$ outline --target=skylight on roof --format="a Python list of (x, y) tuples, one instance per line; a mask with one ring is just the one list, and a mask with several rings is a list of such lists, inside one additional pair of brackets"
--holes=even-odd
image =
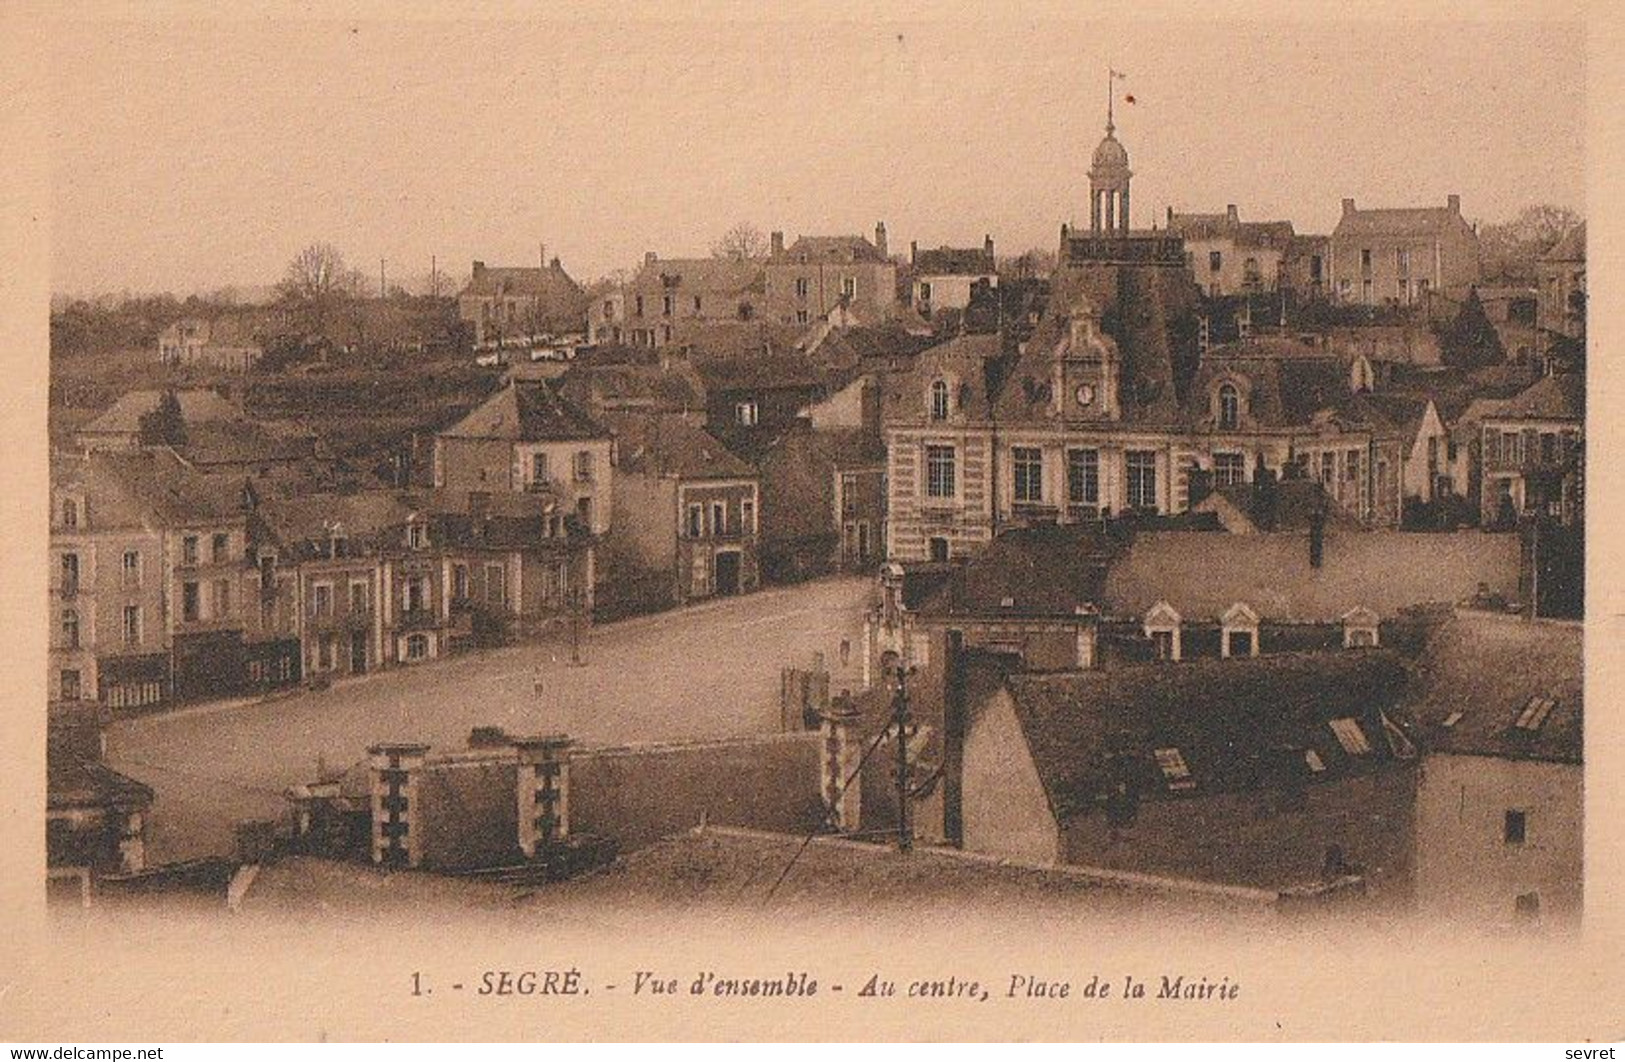
[(1160, 748), (1153, 751), (1156, 761), (1163, 774), (1170, 789), (1178, 790), (1195, 788), (1195, 782), (1181, 752), (1176, 748)]
[(1556, 705), (1555, 698), (1536, 696), (1530, 698), (1521, 711), (1514, 724), (1516, 728), (1528, 732), (1536, 732), (1542, 727)]
[(1464, 713), (1460, 711), (1453, 711), (1443, 720), (1441, 725), (1446, 728), (1453, 728), (1464, 717)]
[(1343, 749), (1351, 755), (1362, 755), (1371, 753), (1371, 747), (1363, 731), (1356, 720), (1349, 718), (1338, 718), (1330, 721), (1330, 726)]

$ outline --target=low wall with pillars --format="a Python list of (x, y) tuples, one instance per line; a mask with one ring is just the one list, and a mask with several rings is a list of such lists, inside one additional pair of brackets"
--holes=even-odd
[(809, 832), (827, 821), (821, 782), (824, 738), (815, 731), (724, 740), (581, 749), (562, 736), (514, 739), (502, 744), (441, 753), (422, 745), (379, 745), (369, 750), (372, 860), (381, 865), (455, 871), (518, 865), (534, 857), (548, 845), (579, 834), (611, 840), (624, 853), (706, 823), (782, 832)]

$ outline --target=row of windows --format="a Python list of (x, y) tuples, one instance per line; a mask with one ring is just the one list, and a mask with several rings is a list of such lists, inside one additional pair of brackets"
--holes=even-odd
[[(59, 588), (63, 596), (72, 596), (77, 593), (80, 583), (80, 559), (78, 554), (70, 552), (61, 555)], [(122, 553), (121, 584), (126, 589), (140, 588), (143, 568), (142, 556), (139, 551), (132, 550)]]
[[(210, 558), (213, 563), (222, 563), (230, 560), (230, 534), (225, 532), (216, 532), (210, 538)], [(185, 535), (182, 540), (182, 564), (192, 566), (200, 564), (200, 535)]]
[(1573, 433), (1502, 431), (1486, 429), (1484, 435), (1485, 463), (1511, 464), (1515, 465), (1538, 460), (1542, 463), (1552, 464), (1568, 460), (1577, 445), (1578, 436)]
[(728, 504), (720, 501), (711, 502), (708, 508), (700, 503), (690, 503), (686, 509), (684, 529), (685, 538), (696, 539), (709, 536), (718, 537), (733, 534), (753, 534), (757, 532), (754, 502), (746, 500), (739, 502), (739, 520), (737, 526), (730, 524)]
[[(1100, 501), (1099, 451), (1091, 450), (1068, 450), (1067, 457), (1068, 501), (1073, 504), (1097, 505)], [(1158, 503), (1156, 455), (1154, 451), (1131, 451), (1125, 453), (1128, 504), (1132, 508), (1154, 509)], [(1011, 450), (1015, 502), (1020, 503), (1040, 503), (1044, 501), (1044, 454), (1038, 447), (1018, 447)], [(950, 445), (927, 445), (925, 449), (926, 479), (926, 497), (933, 499), (953, 499), (957, 493), (956, 449)]]
[[(122, 640), (125, 647), (134, 647), (140, 645), (142, 639), (143, 621), (143, 611), (140, 605), (125, 605), (122, 610)], [(82, 643), (81, 617), (78, 609), (68, 608), (61, 613), (60, 632), (60, 644), (63, 649), (79, 649)]]
[[(571, 476), (573, 481), (579, 483), (593, 482), (595, 474), (595, 463), (593, 451), (582, 450), (574, 453), (571, 458)], [(536, 485), (544, 485), (551, 482), (549, 455), (545, 453), (533, 453), (531, 458), (529, 482)]]

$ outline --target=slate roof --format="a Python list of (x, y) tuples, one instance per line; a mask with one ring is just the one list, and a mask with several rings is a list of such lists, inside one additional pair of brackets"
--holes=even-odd
[(1347, 422), (1378, 428), (1391, 427), (1372, 413), (1351, 389), (1348, 363), (1315, 347), (1279, 337), (1258, 337), (1213, 348), (1203, 357), (1191, 386), (1187, 416), (1201, 422), (1211, 418), (1207, 397), (1220, 378), (1235, 374), (1243, 375), (1250, 386), (1243, 405), (1253, 423), (1265, 428), (1285, 428), (1311, 425), (1319, 414), (1336, 413)]
[(394, 529), (403, 526), (413, 509), (392, 491), (369, 491), (354, 494), (321, 494), (263, 500), (256, 510), (256, 518), (283, 548), (296, 552), (313, 543), (325, 546), (335, 525), (340, 524), (353, 552), (381, 546)]
[(811, 359), (801, 353), (789, 354), (766, 354), (755, 357), (708, 361), (700, 364), (699, 373), (709, 393), (718, 394), (747, 391), (788, 390), (820, 390), (830, 385), (839, 383), (844, 374), (833, 372), (823, 364), (822, 359)]
[[(1438, 752), (1579, 764), (1583, 758), (1583, 631), (1581, 625), (1461, 612), (1440, 626), (1430, 638), (1418, 664), (1417, 688), (1409, 702), (1431, 750)], [(1552, 701), (1550, 708), (1530, 702), (1538, 698)]]
[(243, 478), (234, 476), (205, 474), (191, 469), (168, 449), (153, 448), (136, 453), (97, 454), (95, 460), (116, 477), (129, 498), (142, 509), (148, 519), (162, 527), (180, 527), (196, 525), (230, 523), (244, 516)]
[[(105, 411), (79, 429), (84, 434), (139, 433), (141, 417), (155, 412), (164, 392), (159, 390), (134, 390), (126, 393)], [(182, 415), (188, 426), (208, 421), (227, 421), (242, 418), (242, 410), (213, 390), (200, 388), (175, 391)]]
[(754, 468), (733, 454), (715, 437), (678, 415), (609, 414), (605, 417), (618, 441), (620, 467), (627, 472), (692, 480), (719, 479), (754, 479), (758, 475)]
[(964, 567), (958, 567), (918, 610), (921, 616), (945, 618), (951, 616), (1072, 617), (1078, 608), (1098, 609), (1103, 597), (1107, 566), (1117, 546), (1102, 533), (1079, 525), (1041, 525), (1004, 531)]
[(961, 335), (929, 348), (918, 355), (911, 371), (884, 375), (881, 386), (883, 423), (921, 421), (927, 415), (926, 398), (929, 381), (940, 375), (956, 377), (960, 386), (960, 394), (955, 396), (954, 409), (972, 420), (986, 420), (992, 412), (994, 396), (988, 393), (984, 364), (1001, 354), (1001, 339), (996, 335)]
[(659, 258), (640, 267), (632, 282), (637, 292), (646, 295), (665, 289), (668, 279), (687, 294), (706, 293), (730, 295), (763, 290), (761, 261), (706, 257), (702, 258)]
[(582, 289), (556, 261), (547, 267), (483, 267), (476, 270), (458, 298), (487, 298), (505, 296), (531, 297), (540, 300), (543, 314), (573, 321), (585, 313), (587, 297)]
[(584, 409), (602, 408), (621, 409), (636, 407), (662, 412), (684, 412), (704, 409), (706, 403), (705, 382), (687, 359), (676, 359), (667, 369), (657, 364), (574, 364), (563, 376), (558, 386), (561, 394)]
[(90, 702), (65, 702), (51, 706), (47, 742), (47, 801), (49, 809), (96, 808), (115, 806), (149, 806), (155, 800), (155, 793), (151, 787), (110, 768), (101, 759), (101, 731), (107, 721), (105, 710)]
[(1445, 206), (1437, 207), (1356, 209), (1343, 213), (1334, 231), (1334, 237), (1378, 236), (1420, 234), (1437, 234), (1454, 225), (1465, 224), (1458, 213)]
[(314, 434), (308, 432), (298, 433), (275, 430), (256, 420), (237, 419), (228, 421), (215, 420), (186, 425), (186, 443), (178, 448), (189, 464), (210, 466), (288, 462), (314, 457), (318, 442)]
[[(1403, 741), (1391, 745), (1383, 714), (1393, 721), (1407, 676), (1399, 658), (1387, 650), (1345, 650), (1336, 652), (1288, 653), (1226, 660), (1204, 659), (1173, 663), (1162, 662), (1059, 675), (1011, 674), (1004, 681), (1054, 815), (1061, 821), (1097, 810), (1120, 780), (1144, 798), (1175, 798), (1323, 783), (1389, 765), (1406, 749)], [(1188, 772), (1189, 786), (1175, 786), (1159, 765), (1158, 750), (1176, 750)], [(1344, 719), (1353, 720), (1370, 751), (1350, 753), (1330, 724)], [(1314, 770), (1307, 754), (1312, 751), (1324, 769)]]
[(719, 360), (724, 361), (761, 357), (797, 350), (807, 330), (806, 326), (787, 326), (759, 320), (746, 322), (698, 321), (690, 319), (679, 321), (674, 327), (672, 344), (687, 349), (690, 357), (697, 363)]
[(440, 434), (455, 438), (498, 439), (527, 442), (605, 439), (609, 433), (581, 409), (542, 381), (514, 381), (483, 402), (461, 420)]
[(1510, 600), (1518, 600), (1518, 536), (1470, 532), (1443, 534), (1377, 531), (1326, 534), (1322, 568), (1309, 566), (1308, 535), (1297, 531), (1239, 536), (1187, 531), (1141, 532), (1109, 570), (1105, 592), (1107, 609), (1112, 615), (1138, 617), (1165, 599), (1186, 620), (1215, 620), (1236, 602), (1245, 602), (1266, 622), (1335, 623), (1349, 610), (1361, 605), (1388, 619), (1413, 606), (1456, 603), (1472, 598), (1481, 583)]
[(1295, 237), (1291, 221), (1232, 222), (1228, 214), (1184, 213), (1174, 212), (1166, 229), (1169, 233), (1190, 240), (1230, 239), (1242, 247), (1286, 249)]
[(888, 261), (867, 238), (861, 235), (841, 235), (837, 236), (801, 236), (785, 250), (784, 255), (771, 261), (844, 263), (849, 262), (866, 262), (883, 263)]
[(917, 276), (952, 276), (956, 275), (979, 276), (995, 272), (995, 257), (984, 247), (956, 248), (943, 246), (935, 249), (921, 249), (914, 254), (913, 271)]
[(1524, 391), (1500, 404), (1491, 417), (1497, 420), (1583, 420), (1585, 415), (1585, 379), (1581, 373), (1563, 373), (1544, 377)]

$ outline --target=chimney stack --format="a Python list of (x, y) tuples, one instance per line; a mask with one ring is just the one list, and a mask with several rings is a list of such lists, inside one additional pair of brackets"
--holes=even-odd
[(1227, 220), (1230, 225), (1234, 225), (1239, 224), (1239, 215), (1237, 205), (1228, 203), (1226, 212)]
[(650, 250), (645, 253), (645, 265), (654, 265), (658, 260), (657, 252)]
[(519, 739), (514, 742), (518, 765), (516, 791), (518, 814), (518, 844), (528, 859), (534, 857), (540, 847), (568, 839), (570, 832), (570, 749), (573, 740), (563, 734)]
[(1166, 227), (1170, 229), (1173, 227), (1173, 222), (1174, 212), (1171, 205), (1166, 208)]
[(910, 263), (912, 264), (917, 261), (917, 250), (918, 248), (917, 241), (911, 239), (910, 248)]
[(984, 240), (984, 253), (990, 260), (995, 257), (994, 242), (990, 234), (986, 234)]
[(555, 256), (550, 259), (549, 265), (552, 270), (557, 271), (561, 270), (561, 259), (557, 256)]
[(1310, 519), (1309, 560), (1312, 568), (1319, 569), (1323, 566), (1326, 516), (1323, 508), (1316, 508)]
[(1344, 198), (1342, 201), (1342, 212), (1345, 216), (1354, 212), (1355, 208), (1355, 200), (1352, 198)]
[(477, 260), (472, 263), (472, 274), (475, 279), (480, 278), (485, 272), (486, 266), (483, 261)]
[(875, 231), (875, 245), (881, 258), (888, 258), (889, 256), (886, 226), (882, 220), (876, 224)]
[(1447, 196), (1447, 206), (1451, 213), (1460, 215), (1460, 198), (1459, 194), (1451, 194)]
[(770, 252), (772, 256), (779, 257), (783, 255), (785, 247), (784, 231), (776, 230), (770, 234)]

